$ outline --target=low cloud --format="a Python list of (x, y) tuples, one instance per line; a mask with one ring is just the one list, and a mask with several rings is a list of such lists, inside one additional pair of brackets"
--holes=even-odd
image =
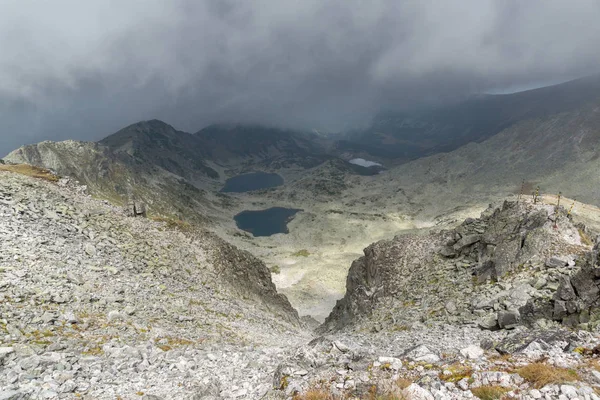
[(594, 0), (559, 1), (555, 0), (509, 1), (465, 0), (461, 1), (333, 0), (200, 0), (133, 0), (122, 2), (100, 0), (39, 2), (34, 0), (5, 0), (0, 6), (0, 153), (29, 142), (67, 139), (96, 140), (140, 119), (160, 118), (183, 130), (195, 131), (208, 124), (220, 122), (253, 122), (286, 127), (337, 130), (366, 124), (375, 113), (384, 108), (401, 108), (424, 102), (483, 92), (499, 92), (511, 87), (525, 87), (541, 82), (557, 82), (598, 72), (600, 61), (597, 42), (600, 35), (600, 3)]

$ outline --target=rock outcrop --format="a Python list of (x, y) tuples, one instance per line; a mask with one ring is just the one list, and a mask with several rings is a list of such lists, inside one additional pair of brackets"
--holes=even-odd
[[(582, 292), (587, 303), (597, 301), (597, 288), (587, 277), (595, 272), (586, 266), (585, 272), (578, 272), (595, 257), (580, 236), (586, 234), (575, 226), (564, 209), (523, 200), (519, 203), (506, 201), (500, 207), (487, 209), (479, 219), (468, 219), (456, 229), (421, 235), (402, 235), (390, 240), (378, 242), (365, 249), (365, 255), (353, 263), (348, 275), (346, 295), (337, 305), (321, 329), (326, 331), (365, 321), (375, 329), (401, 327), (415, 322), (442, 321), (465, 324), (477, 322), (483, 329), (511, 329), (521, 324), (532, 324), (539, 320), (557, 320), (570, 325), (589, 322), (589, 306), (578, 305), (585, 301), (580, 298), (576, 301), (576, 293)], [(576, 312), (583, 313), (583, 318), (566, 317)], [(572, 279), (580, 289), (571, 288)]]

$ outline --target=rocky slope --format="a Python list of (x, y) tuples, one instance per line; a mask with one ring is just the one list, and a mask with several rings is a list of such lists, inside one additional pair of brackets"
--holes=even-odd
[[(594, 389), (600, 386), (599, 340), (596, 329), (598, 249), (580, 241), (585, 238), (564, 214), (554, 230), (552, 206), (507, 203), (499, 210), (486, 212), (481, 220), (469, 220), (455, 230), (377, 243), (352, 268), (348, 293), (325, 326), (330, 329), (325, 336), (314, 336), (300, 321), (286, 299), (276, 292), (264, 263), (210, 234), (177, 220), (134, 218), (106, 202), (92, 199), (81, 186), (33, 169), (39, 179), (21, 175), (29, 170), (5, 165), (0, 175), (0, 399), (248, 399), (298, 399), (363, 398), (438, 399), (498, 398), (499, 394), (519, 399), (598, 399)], [(520, 323), (508, 326), (502, 313), (523, 304)], [(479, 316), (493, 314), (505, 329), (482, 329)], [(426, 253), (420, 259), (434, 259), (413, 269), (412, 257), (418, 248)], [(528, 319), (527, 308), (533, 301), (538, 318)], [(548, 309), (554, 321), (540, 322)], [(566, 331), (560, 326), (576, 324), (577, 331)]]
[(468, 219), (456, 229), (420, 235), (401, 235), (393, 239), (378, 242), (365, 249), (365, 255), (353, 263), (347, 278), (345, 297), (339, 301), (322, 329), (336, 329), (361, 320), (379, 330), (383, 325), (402, 326), (418, 321), (438, 320), (453, 323), (477, 323), (484, 329), (512, 328), (518, 324), (542, 325), (557, 321), (567, 325), (595, 329), (599, 322), (598, 289), (590, 278), (596, 265), (596, 249), (590, 253), (590, 234), (582, 224), (575, 226), (564, 208), (532, 202), (528, 197), (519, 201), (505, 201), (500, 208), (489, 207), (479, 219)]
[(250, 364), (280, 358), (282, 345), (296, 342), (302, 338), (298, 316), (285, 297), (277, 293), (265, 265), (247, 252), (241, 251), (210, 234), (176, 221), (126, 217), (120, 209), (89, 197), (82, 188), (62, 179), (58, 184), (0, 171), (0, 361), (0, 398), (71, 398), (84, 395), (88, 398), (137, 398), (136, 392), (146, 392), (180, 398), (195, 394), (216, 374), (224, 381), (235, 382), (225, 390), (246, 392), (252, 397), (269, 389), (272, 370)]

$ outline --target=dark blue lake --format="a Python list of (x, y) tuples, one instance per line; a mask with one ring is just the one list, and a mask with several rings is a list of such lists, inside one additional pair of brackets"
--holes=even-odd
[(224, 186), (221, 190), (221, 192), (245, 192), (275, 187), (283, 185), (284, 181), (282, 177), (276, 173), (255, 172), (251, 173), (238, 175), (227, 180)]
[(289, 233), (287, 223), (291, 221), (297, 212), (302, 211), (301, 209), (295, 209), (279, 207), (274, 207), (269, 209), (254, 211), (244, 211), (234, 216), (238, 228), (251, 233), (255, 236), (270, 236), (279, 233)]

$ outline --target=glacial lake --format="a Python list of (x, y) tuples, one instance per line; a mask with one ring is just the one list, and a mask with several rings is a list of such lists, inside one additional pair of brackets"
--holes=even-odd
[(221, 190), (221, 192), (245, 192), (275, 187), (283, 185), (284, 181), (282, 177), (276, 173), (254, 172), (235, 176), (227, 180), (224, 186)]
[(241, 229), (250, 233), (255, 237), (262, 236), (270, 236), (279, 233), (289, 233), (287, 223), (291, 221), (297, 212), (302, 211), (301, 209), (295, 209), (279, 207), (274, 207), (269, 209), (254, 211), (244, 211), (234, 216), (237, 226)]

